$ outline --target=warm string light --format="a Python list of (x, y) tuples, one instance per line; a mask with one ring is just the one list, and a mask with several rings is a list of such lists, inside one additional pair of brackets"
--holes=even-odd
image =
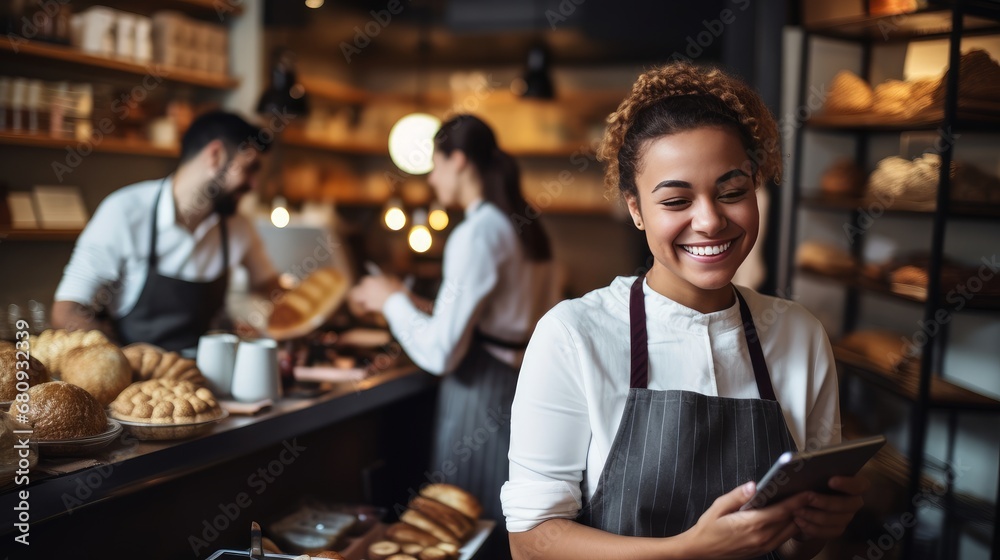
[(388, 201), (383, 217), (385, 225), (390, 229), (394, 231), (398, 231), (405, 227), (407, 220), (406, 215), (402, 208), (402, 202), (394, 198)]
[(449, 225), (449, 216), (442, 206), (438, 203), (433, 203), (430, 208), (430, 212), (428, 218), (428, 222), (430, 227), (435, 230), (440, 231), (444, 230)]
[(290, 214), (287, 208), (287, 202), (285, 198), (281, 196), (276, 196), (272, 205), (272, 211), (270, 216), (272, 224), (278, 228), (284, 228), (290, 223)]
[(411, 249), (418, 253), (423, 253), (430, 249), (432, 244), (432, 238), (431, 233), (426, 224), (428, 219), (426, 210), (420, 209), (414, 210), (413, 220), (413, 224), (408, 235), (408, 242)]

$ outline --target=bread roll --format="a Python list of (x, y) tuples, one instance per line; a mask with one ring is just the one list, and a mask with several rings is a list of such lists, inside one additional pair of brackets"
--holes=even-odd
[(111, 404), (110, 411), (112, 418), (126, 421), (156, 424), (181, 424), (203, 422), (215, 419), (222, 415), (222, 410), (211, 391), (203, 387), (198, 387), (188, 382), (165, 379), (154, 379), (129, 385)]
[(386, 559), (389, 560), (419, 560), (419, 559), (407, 554), (395, 554)]
[(437, 544), (439, 540), (429, 533), (414, 526), (406, 523), (398, 522), (388, 527), (386, 531), (386, 537), (398, 543), (414, 543), (425, 547)]
[(845, 114), (865, 113), (871, 110), (874, 102), (874, 93), (870, 85), (856, 74), (846, 70), (841, 70), (834, 77), (829, 88), (827, 98), (823, 108), (826, 113)]
[(41, 440), (58, 440), (82, 438), (103, 433), (107, 428), (107, 419), (103, 407), (88, 391), (67, 382), (55, 381), (34, 386), (28, 390), (31, 404), (26, 415), (34, 430), (34, 437)]
[(323, 551), (311, 557), (316, 558), (322, 558), (338, 560), (346, 560), (342, 555), (334, 551)]
[(384, 560), (391, 556), (392, 556), (401, 552), (401, 548), (399, 544), (391, 541), (378, 541), (370, 545), (368, 549), (368, 560)]
[(134, 343), (122, 349), (131, 367), (133, 381), (143, 381), (160, 378), (187, 381), (199, 386), (206, 386), (206, 381), (196, 364), (194, 360), (184, 358), (176, 352), (168, 352), (161, 348), (147, 343)]
[(457, 510), (438, 501), (416, 495), (410, 502), (409, 507), (429, 517), (445, 527), (463, 541), (471, 535), (475, 528), (473, 521)]
[(112, 344), (107, 343), (95, 345), (76, 347), (67, 352), (60, 362), (62, 380), (83, 388), (91, 394), (104, 406), (110, 404), (131, 382), (132, 373), (127, 360), (121, 350)]
[(404, 554), (408, 554), (412, 556), (417, 556), (426, 548), (422, 545), (414, 543), (406, 543), (401, 546), (401, 552)]
[[(17, 385), (19, 381), (26, 381), (29, 387), (50, 381), (48, 370), (40, 361), (33, 356), (29, 355), (27, 360), (23, 360), (24, 354), (18, 357), (18, 352), (14, 345), (3, 345), (0, 349), (0, 401), (13, 401), (18, 393)], [(19, 370), (26, 374), (27, 379), (18, 379), (17, 374)], [(18, 365), (26, 365), (26, 368), (19, 368)]]
[(449, 560), (450, 556), (447, 552), (437, 547), (427, 547), (419, 555), (419, 560)]
[(449, 554), (453, 558), (457, 558), (459, 554), (459, 547), (455, 545), (448, 543), (442, 543), (437, 543), (436, 547), (439, 548)]
[(482, 512), (482, 508), (478, 500), (473, 496), (461, 488), (453, 485), (440, 483), (442, 484), (431, 484), (421, 489), (420, 494), (425, 497), (430, 498), (453, 508), (473, 520), (478, 519)]
[(349, 287), (347, 279), (344, 275), (332, 268), (320, 268), (302, 281), (298, 287), (285, 293), (275, 303), (274, 308), (268, 322), (267, 330), (271, 337), (280, 341), (308, 334), (321, 325), (326, 319), (342, 302)]
[(410, 524), (434, 536), (438, 541), (457, 544), (461, 541), (458, 536), (450, 531), (445, 526), (433, 519), (413, 509), (409, 509), (403, 513), (399, 520)]

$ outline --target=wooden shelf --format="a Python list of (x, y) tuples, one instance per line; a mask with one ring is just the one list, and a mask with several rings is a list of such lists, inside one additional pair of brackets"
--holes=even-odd
[[(829, 282), (837, 283), (847, 287), (859, 289), (901, 300), (921, 304), (927, 303), (925, 297), (920, 297), (916, 295), (895, 291), (886, 283), (876, 281), (861, 275), (839, 275), (827, 274), (799, 267), (796, 271), (804, 277)], [(1000, 296), (979, 293), (974, 295), (971, 299), (962, 298), (963, 305), (961, 309), (988, 311), (1000, 311)], [(949, 306), (948, 298), (944, 298), (945, 309), (952, 311), (957, 311), (953, 306)], [(951, 290), (955, 286), (943, 286), (947, 290)]]
[[(143, 141), (105, 137), (99, 142), (94, 142), (89, 145), (94, 152), (100, 152), (168, 158), (176, 158), (179, 154), (179, 149), (158, 147)], [(77, 146), (80, 142), (67, 138), (56, 138), (40, 135), (20, 134), (4, 132), (0, 134), (0, 145), (7, 145), (60, 150)]]
[(8, 57), (22, 56), (60, 62), (71, 66), (81, 65), (87, 67), (118, 72), (128, 74), (146, 76), (154, 73), (168, 81), (215, 89), (226, 90), (236, 88), (240, 83), (235, 78), (194, 70), (166, 67), (155, 64), (144, 65), (130, 61), (91, 55), (74, 48), (41, 42), (31, 41), (16, 44), (10, 41), (0, 41), (0, 53)]
[[(833, 350), (836, 360), (863, 379), (911, 402), (917, 400), (919, 377), (909, 374), (901, 374), (884, 371), (865, 357), (833, 343)], [(931, 376), (930, 403), (931, 408), (1000, 411), (1000, 401), (950, 382), (938, 376)]]
[[(805, 124), (812, 129), (840, 132), (898, 132), (936, 130), (944, 125), (943, 109), (931, 109), (911, 118), (906, 119), (874, 113), (856, 114), (823, 114), (812, 117)], [(956, 131), (987, 132), (1000, 132), (1000, 105), (992, 102), (984, 102), (958, 108)]]
[(219, 23), (223, 18), (240, 15), (243, 11), (247, 0), (144, 0), (140, 3), (133, 0), (73, 0), (74, 12), (78, 12), (91, 6), (98, 5), (121, 9), (128, 12), (149, 15), (161, 10), (173, 10), (182, 12), (188, 15)]
[(0, 228), (0, 242), (7, 241), (75, 241), (82, 230), (66, 229), (6, 229)]
[[(931, 7), (904, 14), (881, 16), (873, 16), (863, 15), (837, 19), (809, 26), (805, 29), (810, 33), (822, 36), (846, 40), (891, 42), (933, 39), (947, 37), (952, 27), (951, 6), (946, 4)], [(967, 14), (963, 23), (963, 35), (988, 34), (1000, 32), (1000, 24), (997, 20), (1000, 16), (1000, 11), (981, 2), (968, 2)]]
[[(298, 130), (287, 130), (280, 139), (287, 145), (351, 155), (389, 156), (387, 144), (376, 145), (362, 142), (353, 142), (311, 137)], [(592, 153), (591, 147), (584, 143), (559, 146), (527, 148), (515, 148), (508, 150), (509, 154), (515, 157), (531, 158), (570, 157), (576, 154), (587, 154)]]
[[(864, 210), (874, 205), (886, 214), (906, 216), (933, 217), (935, 208), (903, 201), (895, 201), (888, 206), (876, 200), (871, 199), (848, 197), (821, 196), (804, 196), (801, 200), (802, 206), (814, 210), (836, 212)], [(981, 203), (952, 201), (949, 207), (949, 217), (958, 218), (981, 219), (1000, 219), (1000, 205)]]

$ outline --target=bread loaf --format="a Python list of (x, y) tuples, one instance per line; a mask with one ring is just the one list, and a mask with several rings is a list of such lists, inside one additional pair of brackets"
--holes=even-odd
[(131, 367), (133, 381), (145, 381), (151, 379), (170, 379), (190, 382), (198, 386), (206, 386), (206, 381), (197, 366), (195, 361), (184, 358), (176, 352), (169, 352), (156, 346), (145, 343), (135, 343), (123, 348), (122, 350)]
[(198, 387), (188, 382), (165, 379), (154, 379), (129, 385), (110, 405), (110, 413), (113, 418), (126, 421), (155, 424), (181, 424), (203, 422), (219, 418), (222, 414), (222, 410), (211, 391), (203, 387)]
[(61, 377), (62, 366), (61, 361), (68, 351), (77, 347), (111, 343), (106, 336), (98, 330), (82, 331), (70, 331), (58, 329), (49, 329), (36, 336), (31, 337), (31, 353), (47, 367), (52, 376)]
[[(48, 370), (35, 356), (28, 355), (28, 359), (24, 361), (25, 354), (18, 352), (14, 345), (7, 344), (0, 347), (0, 401), (13, 401), (18, 393), (18, 381), (26, 382), (29, 387), (50, 381)], [(18, 378), (18, 372), (23, 372), (24, 379)]]
[(426, 548), (422, 545), (414, 543), (407, 543), (401, 545), (401, 552), (413, 556), (417, 556)]
[(413, 509), (409, 509), (403, 513), (399, 520), (412, 525), (434, 536), (438, 541), (456, 544), (460, 543), (460, 538), (441, 523)]
[(402, 522), (398, 522), (388, 527), (386, 531), (386, 537), (395, 542), (404, 544), (409, 543), (418, 544), (425, 547), (437, 544), (439, 540), (431, 534), (412, 525)]
[(127, 360), (119, 348), (109, 343), (77, 347), (70, 350), (62, 358), (60, 362), (62, 380), (83, 388), (91, 394), (104, 406), (110, 404), (131, 382), (132, 373)]
[(268, 323), (268, 332), (274, 339), (283, 340), (305, 335), (319, 327), (334, 310), (341, 304), (349, 286), (346, 278), (339, 272), (330, 268), (320, 268), (304, 279), (298, 287), (286, 293), (276, 302)]
[(107, 428), (107, 419), (103, 407), (88, 391), (67, 382), (55, 381), (34, 386), (28, 390), (31, 405), (26, 415), (34, 430), (34, 437), (41, 440), (56, 440), (75, 439), (102, 434)]
[(450, 556), (447, 552), (437, 547), (429, 547), (421, 551), (418, 557), (421, 560), (449, 560)]
[(409, 507), (432, 519), (445, 527), (463, 541), (473, 533), (475, 526), (472, 520), (457, 510), (438, 501), (416, 495), (410, 502)]
[(482, 512), (482, 508), (478, 500), (468, 492), (454, 485), (440, 483), (425, 486), (420, 492), (421, 496), (427, 497), (449, 506), (454, 509), (473, 520), (478, 519)]

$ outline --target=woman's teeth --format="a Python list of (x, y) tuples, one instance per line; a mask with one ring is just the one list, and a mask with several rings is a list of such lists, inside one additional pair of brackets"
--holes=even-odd
[(731, 246), (732, 242), (730, 241), (721, 245), (711, 246), (694, 246), (682, 245), (684, 250), (691, 254), (701, 256), (708, 256), (720, 254), (725, 251)]

